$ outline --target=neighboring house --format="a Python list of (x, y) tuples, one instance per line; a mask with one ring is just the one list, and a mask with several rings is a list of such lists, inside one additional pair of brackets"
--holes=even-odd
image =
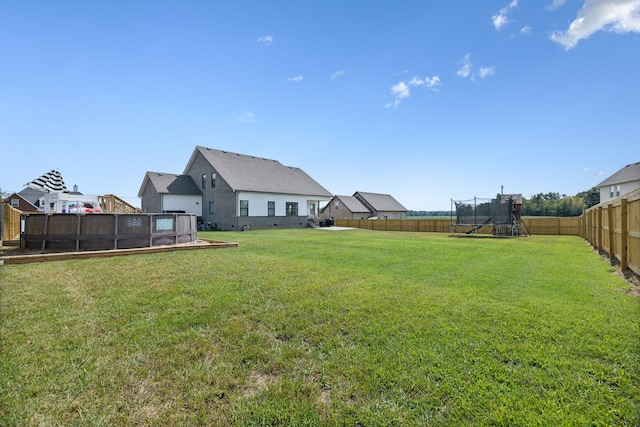
[(382, 194), (362, 192), (359, 191), (353, 195), (372, 211), (373, 216), (382, 219), (407, 219), (407, 209), (389, 194)]
[(154, 172), (147, 172), (144, 179), (138, 196), (141, 197), (141, 208), (143, 212), (156, 213), (191, 213), (202, 217), (202, 193), (198, 187), (189, 176)]
[[(113, 195), (101, 196), (84, 194), (78, 190), (78, 186), (74, 185), (72, 191), (68, 191), (60, 172), (56, 170), (51, 170), (26, 184), (22, 190), (7, 197), (5, 202), (15, 208), (25, 212), (65, 213), (122, 212), (128, 212), (128, 209), (136, 210), (138, 209), (117, 198)], [(107, 211), (103, 204), (109, 207)]]
[(30, 201), (19, 193), (14, 193), (4, 199), (4, 203), (14, 208), (24, 212), (36, 212), (40, 209)]
[[(26, 184), (24, 189), (17, 193), (11, 195), (5, 199), (5, 203), (24, 212), (30, 212), (43, 211), (45, 207), (44, 204), (44, 196), (50, 193), (69, 193), (60, 172), (56, 170), (51, 170)], [(77, 188), (74, 188), (75, 194), (82, 194), (77, 192)]]
[(613, 199), (640, 187), (640, 162), (627, 165), (597, 185), (600, 191), (600, 203)]
[(332, 217), (335, 219), (366, 219), (372, 216), (372, 212), (355, 197), (353, 196), (345, 196), (335, 195), (323, 209), (322, 212), (324, 217)]
[(36, 207), (37, 210), (42, 210), (41, 204), (41, 200), (46, 193), (45, 191), (39, 189), (35, 189), (30, 187), (26, 187), (17, 194), (31, 204)]
[[(197, 214), (203, 222), (221, 230), (241, 230), (247, 228), (294, 228), (307, 226), (307, 219), (314, 219), (319, 211), (319, 205), (329, 200), (332, 194), (299, 168), (286, 166), (275, 160), (268, 159), (197, 146), (187, 164), (182, 175), (163, 174), (172, 178), (156, 186), (153, 180), (160, 174), (148, 172), (137, 195), (142, 198), (142, 207), (146, 212), (179, 211)], [(170, 209), (162, 202), (171, 199)], [(200, 193), (199, 197), (195, 193), (194, 186)]]
[(336, 196), (322, 209), (323, 216), (328, 217), (332, 216), (336, 219), (364, 219), (368, 218), (393, 219), (407, 219), (407, 209), (390, 195), (386, 194), (371, 193), (358, 191), (352, 196)]

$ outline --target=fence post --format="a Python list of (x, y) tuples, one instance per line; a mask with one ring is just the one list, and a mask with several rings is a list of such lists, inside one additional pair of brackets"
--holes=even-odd
[(608, 225), (609, 231), (608, 229), (609, 241), (609, 256), (611, 265), (615, 265), (615, 236), (614, 221), (613, 208), (613, 204), (608, 204), (607, 207), (608, 221)]
[(594, 216), (595, 214), (592, 210), (590, 211), (589, 212), (589, 242), (591, 245), (591, 247), (593, 247), (595, 242), (595, 237), (593, 234), (593, 227), (595, 220)]
[(4, 228), (4, 203), (0, 201), (0, 246), (4, 245), (3, 244)]
[(602, 206), (599, 206), (597, 212), (597, 246), (596, 248), (599, 254), (601, 252), (603, 247), (602, 240), (602, 210), (603, 210)]
[(628, 200), (624, 197), (621, 201), (621, 248), (620, 263), (620, 267), (623, 272), (628, 269), (628, 208)]

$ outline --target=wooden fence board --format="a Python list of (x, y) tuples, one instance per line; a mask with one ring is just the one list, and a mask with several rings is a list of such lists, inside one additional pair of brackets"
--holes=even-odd
[(591, 208), (580, 217), (581, 222), (580, 235), (598, 251), (608, 255), (613, 265), (617, 259), (620, 264), (621, 270), (630, 270), (640, 275), (640, 188), (617, 198), (595, 206)]
[(4, 206), (4, 213), (3, 218), (0, 218), (3, 222), (3, 234), (0, 238), (0, 240), (14, 240), (19, 238), (20, 232), (20, 216), (22, 211), (16, 209), (5, 203)]
[[(335, 225), (337, 226), (386, 231), (402, 231), (431, 232), (450, 233), (451, 218), (443, 217), (444, 218), (430, 219), (384, 220), (385, 219), (370, 220), (361, 220), (339, 219), (335, 220)], [(570, 235), (579, 235), (580, 225), (580, 218), (575, 217), (563, 218), (530, 217), (522, 220), (531, 234)], [(493, 226), (486, 226), (478, 229), (478, 234), (491, 234), (493, 230)]]

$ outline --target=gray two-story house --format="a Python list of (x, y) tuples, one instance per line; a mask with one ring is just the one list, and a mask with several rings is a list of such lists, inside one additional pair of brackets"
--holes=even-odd
[(182, 212), (196, 214), (202, 222), (220, 230), (229, 230), (306, 227), (309, 220), (318, 216), (320, 205), (330, 200), (332, 195), (300, 168), (287, 166), (275, 160), (197, 146), (187, 164), (182, 175), (152, 172), (147, 172), (138, 195), (142, 199), (141, 206), (144, 212)]

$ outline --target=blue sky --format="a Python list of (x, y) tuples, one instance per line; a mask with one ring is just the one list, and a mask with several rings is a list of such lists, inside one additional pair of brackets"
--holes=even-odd
[(27, 182), (54, 168), (60, 170), (68, 187), (76, 185), (86, 194), (115, 194), (139, 205), (137, 194), (146, 171), (182, 173), (196, 145), (280, 160), (284, 165), (300, 167), (332, 193), (351, 196), (355, 191), (388, 193), (412, 210), (449, 210), (450, 200), (493, 196), (501, 191), (530, 195), (549, 192), (572, 195), (591, 188), (627, 164), (640, 161), (640, 0), (384, 1), (78, 1), (0, 0), (0, 189), (6, 192), (20, 191)]

